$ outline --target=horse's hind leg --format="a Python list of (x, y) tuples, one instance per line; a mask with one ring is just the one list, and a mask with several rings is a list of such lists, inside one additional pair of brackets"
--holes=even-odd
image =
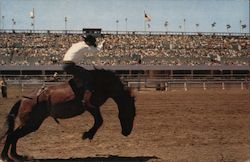
[(18, 155), (16, 152), (16, 146), (19, 138), (20, 138), (34, 131), (32, 129), (28, 129), (24, 127), (19, 127), (21, 128), (17, 128), (13, 133), (14, 138), (11, 144), (10, 151), (10, 156), (13, 160), (18, 161), (23, 161), (27, 159), (26, 157)]
[(39, 128), (42, 122), (40, 122), (35, 124), (33, 123), (28, 124), (30, 125), (25, 125), (21, 127), (18, 127), (13, 133), (14, 138), (11, 144), (11, 148), (10, 153), (11, 158), (16, 161), (20, 161), (20, 162), (28, 159), (28, 157), (26, 156), (22, 156), (17, 154), (16, 149), (17, 143), (19, 139), (20, 138), (21, 138), (27, 135), (32, 132), (33, 132)]
[(13, 136), (10, 134), (8, 135), (7, 136), (4, 147), (1, 154), (1, 159), (5, 161), (11, 161), (10, 157), (8, 156), (8, 152), (10, 147), (13, 140)]
[[(1, 157), (2, 159), (7, 161), (11, 161), (12, 158), (15, 161), (24, 161), (26, 158), (17, 154), (16, 151), (16, 145), (19, 138), (23, 137), (28, 134), (34, 131), (35, 130), (30, 128), (30, 127), (24, 126), (26, 127), (20, 127), (18, 128), (13, 132), (8, 135), (2, 152)], [(10, 156), (8, 155), (9, 149), (11, 149), (10, 152)]]

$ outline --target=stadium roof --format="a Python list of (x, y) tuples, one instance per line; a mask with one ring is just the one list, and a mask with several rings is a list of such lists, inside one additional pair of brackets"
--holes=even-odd
[[(117, 70), (249, 70), (250, 72), (250, 66), (247, 65), (243, 66), (224, 65), (212, 66), (203, 65), (189, 66), (184, 65), (180, 66), (176, 66), (156, 65), (109, 65), (101, 66), (85, 65), (83, 67), (89, 70), (94, 69), (94, 67), (98, 68), (98, 69)], [(62, 66), (51, 65), (41, 66), (21, 66), (7, 65), (3, 65), (1, 66), (0, 67), (0, 71), (44, 71), (42, 70), (49, 71), (55, 71), (59, 70), (58, 71), (62, 70)]]

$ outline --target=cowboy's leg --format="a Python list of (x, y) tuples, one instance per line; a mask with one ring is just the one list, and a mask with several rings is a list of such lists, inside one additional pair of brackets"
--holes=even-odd
[(83, 98), (83, 101), (82, 101), (85, 107), (86, 106), (88, 108), (94, 108), (95, 107), (92, 103), (91, 105), (91, 100), (93, 89), (90, 83), (88, 82), (86, 82), (85, 85), (85, 90)]
[[(77, 100), (81, 101), (85, 107), (89, 108), (93, 108), (94, 107), (90, 102), (90, 101), (92, 94), (92, 88), (88, 81), (86, 80), (89, 80), (89, 75), (88, 70), (87, 70), (80, 66), (75, 65), (75, 63), (70, 62), (66, 62), (65, 64), (64, 62), (63, 68), (65, 71), (73, 75), (74, 77), (74, 81), (76, 84), (77, 88), (75, 88), (74, 92), (75, 92)], [(85, 93), (84, 94), (80, 94), (79, 88), (83, 88), (85, 89)], [(85, 85), (83, 85), (84, 83), (85, 81)]]
[(77, 65), (73, 62), (64, 62), (63, 66), (63, 70), (70, 74), (71, 74), (75, 77), (80, 78), (83, 80), (87, 78), (88, 76), (87, 77), (88, 73), (88, 70), (87, 70), (82, 67)]
[[(84, 94), (83, 95), (82, 101), (84, 105), (85, 106), (89, 108), (91, 108), (96, 107), (92, 105), (91, 102), (90, 102), (93, 90), (92, 86), (88, 80), (89, 80), (89, 74), (88, 70), (87, 70), (80, 66), (74, 65), (76, 66), (71, 67), (71, 68), (73, 71), (75, 78), (76, 82), (78, 81), (82, 83), (80, 87), (79, 85), (78, 87), (81, 88), (83, 87), (85, 90)], [(82, 84), (85, 83), (84, 87)], [(79, 96), (81, 96), (80, 94)]]
[(64, 62), (63, 66), (63, 70), (67, 72), (68, 73), (73, 75), (73, 79), (75, 82), (78, 88), (79, 88), (83, 87), (83, 83), (86, 76), (85, 75), (87, 72), (87, 70), (80, 66), (78, 66), (73, 62)]
[(75, 63), (71, 62), (64, 62), (62, 67), (64, 71), (65, 71), (70, 74), (74, 75), (74, 69)]
[(87, 70), (84, 68), (80, 66), (76, 65), (75, 65), (74, 69), (77, 76), (81, 77), (84, 81), (85, 78), (86, 80), (88, 76), (88, 70)]

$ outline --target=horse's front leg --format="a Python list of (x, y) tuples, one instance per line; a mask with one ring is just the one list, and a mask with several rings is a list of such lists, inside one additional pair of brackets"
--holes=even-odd
[(82, 137), (83, 141), (85, 139), (91, 139), (89, 140), (93, 139), (93, 138), (97, 131), (101, 126), (103, 122), (103, 119), (101, 115), (99, 107), (95, 107), (97, 108), (88, 108), (87, 111), (91, 113), (91, 114), (94, 118), (94, 124), (90, 130), (86, 132), (84, 132)]

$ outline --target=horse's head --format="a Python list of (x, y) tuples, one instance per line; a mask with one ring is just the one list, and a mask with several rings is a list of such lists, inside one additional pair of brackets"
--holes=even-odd
[(118, 107), (119, 113), (119, 118), (122, 129), (122, 133), (124, 136), (128, 136), (131, 132), (133, 128), (133, 124), (135, 116), (136, 111), (135, 104), (135, 100), (130, 91), (130, 89), (124, 88), (123, 84), (118, 76), (116, 76), (114, 72), (102, 69), (95, 69), (92, 73), (92, 77), (95, 81), (96, 87), (99, 87), (99, 91), (103, 91), (103, 94), (107, 96), (104, 96), (108, 98), (110, 97), (115, 101)]
[(125, 91), (125, 93), (118, 97), (116, 99), (118, 105), (119, 113), (119, 118), (122, 129), (122, 133), (124, 136), (128, 136), (131, 132), (133, 128), (134, 119), (136, 114), (135, 99), (131, 94), (129, 91)]

